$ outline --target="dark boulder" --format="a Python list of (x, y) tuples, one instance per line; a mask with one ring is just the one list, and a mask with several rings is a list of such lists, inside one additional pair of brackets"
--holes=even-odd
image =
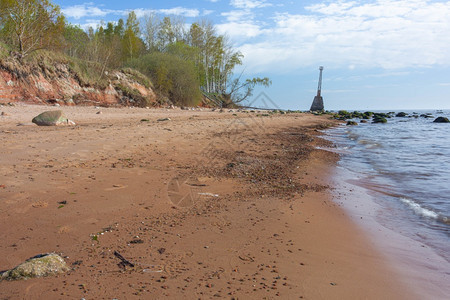
[(396, 117), (404, 117), (408, 116), (408, 114), (404, 112), (400, 112), (396, 114)]
[(444, 117), (439, 117), (437, 118), (432, 122), (437, 123), (450, 123), (450, 120), (448, 118)]
[(383, 117), (374, 117), (372, 123), (387, 123), (387, 119)]
[(391, 114), (381, 113), (374, 113), (373, 116), (373, 118), (391, 118)]
[(421, 114), (420, 117), (427, 118), (432, 118), (434, 117), (430, 114)]

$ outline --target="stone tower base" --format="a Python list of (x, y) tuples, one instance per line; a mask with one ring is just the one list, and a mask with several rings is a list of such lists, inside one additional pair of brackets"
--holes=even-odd
[(311, 106), (310, 110), (313, 111), (322, 111), (324, 110), (323, 97), (319, 96), (315, 96), (315, 97)]

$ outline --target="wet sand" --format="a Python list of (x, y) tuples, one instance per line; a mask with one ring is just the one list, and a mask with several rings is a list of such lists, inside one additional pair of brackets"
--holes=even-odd
[[(339, 156), (323, 149), (330, 145), (318, 137), (320, 129), (333, 124), (328, 118), (306, 114), (270, 115), (259, 113), (197, 111), (96, 108), (90, 107), (64, 107), (65, 114), (78, 124), (74, 127), (39, 127), (29, 124), (31, 118), (44, 110), (58, 108), (37, 106), (0, 107), (7, 114), (0, 119), (0, 270), (10, 269), (28, 258), (41, 253), (55, 252), (64, 256), (72, 271), (60, 276), (14, 282), (0, 281), (0, 299), (145, 299), (178, 298), (275, 299), (414, 299), (419, 297), (411, 294), (384, 257), (332, 199), (331, 173)], [(113, 252), (119, 253), (135, 267), (124, 265)]]

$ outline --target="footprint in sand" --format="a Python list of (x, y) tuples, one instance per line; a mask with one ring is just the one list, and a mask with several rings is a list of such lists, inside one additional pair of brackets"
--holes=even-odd
[(105, 191), (109, 191), (123, 189), (129, 187), (126, 185), (114, 184), (113, 187), (109, 188), (106, 188)]
[(174, 205), (182, 207), (189, 207), (193, 206), (199, 197), (198, 193), (201, 185), (203, 186), (197, 178), (193, 178), (186, 176), (176, 176), (169, 182), (168, 187), (168, 198)]

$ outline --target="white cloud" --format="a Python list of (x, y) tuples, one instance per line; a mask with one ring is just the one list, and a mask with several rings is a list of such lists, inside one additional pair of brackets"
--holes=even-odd
[(250, 23), (229, 22), (231, 23), (226, 23), (215, 26), (220, 34), (225, 34), (231, 37), (236, 40), (251, 38), (257, 37), (263, 33), (262, 29), (258, 25)]
[[(132, 10), (136, 13), (137, 18), (141, 18), (145, 16), (146, 15), (150, 14), (157, 13), (157, 11), (149, 9), (145, 9), (140, 8)], [(122, 14), (124, 16), (128, 15), (131, 10), (127, 11), (123, 11)]]
[[(129, 12), (134, 11), (138, 18), (143, 16), (149, 13), (158, 13), (166, 15), (173, 15), (196, 18), (201, 15), (199, 9), (192, 9), (181, 7), (177, 7), (165, 9), (161, 9), (157, 10), (140, 8), (123, 10), (116, 10), (104, 9), (100, 7), (94, 5), (94, 3), (83, 3), (85, 4), (71, 6), (63, 8), (62, 12), (66, 17), (71, 18), (78, 20), (85, 18), (105, 18), (109, 15), (120, 16), (127, 16)], [(205, 10), (202, 15), (206, 15), (212, 13), (212, 11)]]
[(242, 9), (250, 9), (266, 7), (271, 6), (273, 5), (269, 3), (268, 4), (266, 0), (231, 0), (230, 3), (231, 6)]
[(272, 28), (259, 28), (259, 33), (263, 34), (257, 43), (243, 43), (240, 48), (244, 55), (246, 64), (257, 71), (280, 70), (287, 71), (303, 67), (322, 64), (333, 67), (346, 67), (361, 68), (380, 67), (386, 69), (393, 69), (411, 67), (425, 67), (435, 65), (450, 65), (450, 1), (440, 2), (421, 0), (396, 1), (392, 0), (378, 0), (364, 5), (359, 1), (343, 1), (335, 3), (326, 2), (306, 7), (308, 14), (276, 14)]
[(202, 15), (205, 16), (209, 15), (215, 12), (213, 11), (215, 10), (205, 10), (207, 9), (203, 10)]
[(62, 13), (67, 17), (71, 18), (78, 19), (86, 17), (103, 17), (115, 11), (110, 10), (107, 10), (94, 6), (94, 3), (84, 3), (86, 4), (70, 6), (62, 9)]
[(195, 9), (191, 9), (180, 7), (174, 7), (176, 8), (166, 9), (161, 9), (156, 11), (159, 12), (159, 13), (167, 15), (175, 15), (187, 17), (198, 17), (200, 14), (199, 10)]
[(356, 75), (351, 75), (339, 76), (327, 79), (330, 81), (334, 81), (341, 82), (341, 81), (352, 82), (361, 81), (369, 79), (377, 79), (388, 78), (401, 77), (405, 77), (409, 76), (413, 74), (417, 75), (422, 74), (421, 72), (401, 71), (384, 70), (380, 70), (380, 72), (378, 73), (367, 73)]
[(86, 31), (91, 27), (94, 29), (98, 28), (100, 26), (101, 22), (101, 20), (98, 20), (95, 19), (91, 20), (87, 20), (82, 24), (75, 24), (77, 25), (81, 28)]
[(263, 33), (262, 23), (255, 20), (256, 17), (254, 12), (247, 8), (246, 9), (234, 10), (226, 12), (221, 13), (221, 16), (225, 17), (226, 22), (216, 26), (220, 34), (225, 34), (231, 37), (234, 42), (244, 41), (249, 38), (253, 38), (259, 36)]
[(305, 8), (311, 11), (329, 15), (347, 15), (371, 17), (377, 18), (382, 17), (386, 17), (404, 15), (416, 9), (426, 6), (429, 1), (425, 0), (381, 0), (370, 3), (362, 4), (356, 1), (342, 1), (342, 0), (335, 3), (327, 4), (322, 3), (309, 6)]
[(247, 21), (247, 22), (254, 19), (254, 16), (250, 11), (246, 10), (236, 10), (228, 12), (227, 12), (220, 14), (225, 17), (228, 22), (243, 22)]

